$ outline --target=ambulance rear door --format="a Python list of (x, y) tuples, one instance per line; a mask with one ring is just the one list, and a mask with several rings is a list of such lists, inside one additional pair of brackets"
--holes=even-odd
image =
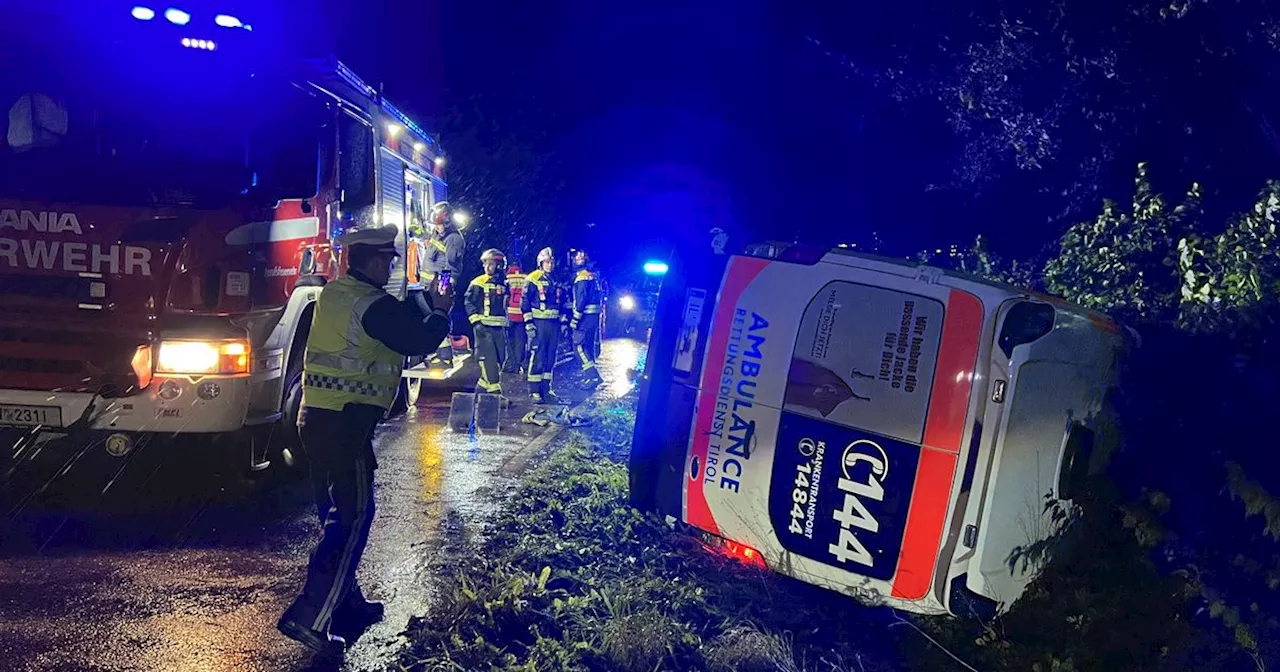
[(734, 256), (727, 267), (713, 306), (703, 306), (708, 330), (699, 375), (691, 381), (694, 410), (685, 457), (680, 518), (695, 527), (760, 551), (774, 570), (843, 592), (915, 603), (918, 611), (942, 611), (940, 601), (928, 599), (952, 494), (983, 324), (983, 306), (972, 294), (931, 283), (910, 269), (879, 272), (832, 255), (813, 265)]

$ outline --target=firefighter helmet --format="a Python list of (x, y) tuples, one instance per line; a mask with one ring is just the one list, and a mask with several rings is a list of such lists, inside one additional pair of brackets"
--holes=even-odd
[(446, 224), (449, 220), (450, 216), (450, 204), (446, 201), (440, 201), (432, 205), (429, 218), (432, 224), (437, 226)]
[(505, 262), (505, 255), (499, 250), (495, 248), (490, 248), (483, 252), (480, 259), (483, 263), (492, 259), (500, 262)]
[(551, 247), (546, 247), (540, 251), (537, 257), (537, 262), (539, 266), (546, 261), (550, 261), (554, 260), (554, 253)]

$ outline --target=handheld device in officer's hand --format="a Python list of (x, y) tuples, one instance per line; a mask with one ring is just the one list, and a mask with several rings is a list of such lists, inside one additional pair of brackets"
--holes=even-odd
[(440, 295), (444, 295), (448, 293), (452, 290), (452, 271), (439, 271), (437, 283), (437, 290)]

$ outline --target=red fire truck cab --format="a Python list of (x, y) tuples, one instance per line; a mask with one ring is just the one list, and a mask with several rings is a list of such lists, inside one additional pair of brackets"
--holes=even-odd
[[(0, 45), (0, 377), (0, 439), (12, 446), (28, 437), (77, 435), (119, 457), (158, 435), (186, 440), (233, 435), (245, 440), (226, 442), (246, 468), (264, 469), (275, 455), (287, 462), (300, 392), (302, 356), (315, 300), (324, 284), (342, 272), (343, 254), (332, 242), (345, 228), (396, 223), (404, 233), (409, 216), (446, 197), (439, 143), (340, 62), (257, 58), (251, 28), (193, 13), (183, 23), (123, 6), (94, 30), (52, 12), (5, 17), (13, 29)], [(387, 290), (403, 297), (405, 275), (400, 267)]]

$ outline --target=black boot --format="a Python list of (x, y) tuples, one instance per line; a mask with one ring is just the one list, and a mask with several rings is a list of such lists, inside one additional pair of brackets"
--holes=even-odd
[(332, 633), (341, 637), (348, 642), (354, 642), (370, 627), (384, 619), (384, 607), (382, 603), (361, 600), (357, 602), (349, 603), (335, 611), (330, 629)]
[(345, 651), (346, 641), (340, 636), (315, 630), (293, 619), (287, 611), (278, 622), (277, 627), (280, 632), (291, 639), (300, 643), (325, 658), (341, 659)]

